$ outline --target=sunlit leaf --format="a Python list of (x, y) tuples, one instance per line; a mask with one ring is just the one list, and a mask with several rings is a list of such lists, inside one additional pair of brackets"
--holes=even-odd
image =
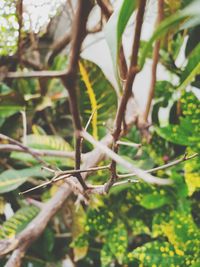
[(93, 113), (93, 119), (89, 126), (88, 131), (98, 136), (100, 139), (104, 133), (105, 135), (105, 126), (104, 126), (106, 122), (113, 119), (116, 111), (117, 105), (117, 97), (114, 89), (111, 84), (106, 78), (101, 69), (94, 63), (90, 61), (86, 60), (81, 60), (81, 64), (82, 68), (81, 68), (79, 84), (80, 90), (80, 107), (81, 115), (83, 119), (83, 125), (87, 125), (86, 124)]
[(13, 237), (24, 229), (28, 224), (38, 213), (40, 209), (34, 206), (26, 206), (28, 207), (24, 207), (18, 210), (11, 218), (4, 222), (0, 229), (0, 239), (10, 238)]

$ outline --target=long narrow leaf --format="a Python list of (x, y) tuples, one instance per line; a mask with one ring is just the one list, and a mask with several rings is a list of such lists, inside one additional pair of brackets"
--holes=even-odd
[(123, 34), (127, 24), (134, 10), (136, 5), (136, 1), (134, 0), (124, 0), (120, 8), (114, 11), (114, 12), (110, 18), (105, 28), (105, 35), (110, 51), (114, 68), (115, 74), (118, 81), (119, 79), (117, 65), (118, 67), (118, 58), (119, 50), (121, 45), (122, 37)]

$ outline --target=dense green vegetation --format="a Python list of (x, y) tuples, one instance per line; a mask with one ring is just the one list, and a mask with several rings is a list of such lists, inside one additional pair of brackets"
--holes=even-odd
[[(177, 0), (173, 1), (164, 1), (164, 18), (148, 41), (141, 40), (138, 55), (140, 69), (153, 57), (153, 46), (160, 39), (159, 62), (164, 68), (169, 79), (161, 80), (157, 76), (151, 115), (149, 119), (152, 123), (150, 127), (144, 129), (144, 124), (135, 123), (120, 140), (127, 142), (141, 144), (142, 147), (120, 146), (118, 154), (133, 165), (145, 170), (164, 165), (177, 159), (183, 159), (180, 163), (168, 168), (159, 169), (152, 174), (157, 177), (171, 179), (174, 184), (161, 186), (147, 183), (137, 177), (130, 177), (130, 179), (139, 179), (134, 183), (125, 183), (111, 188), (108, 194), (89, 194), (84, 201), (77, 201), (77, 193), (72, 194), (64, 201), (64, 205), (50, 220), (38, 239), (29, 247), (24, 256), (22, 266), (64, 266), (62, 261), (68, 257), (77, 266), (142, 266), (146, 267), (185, 266), (196, 267), (200, 266), (200, 202), (200, 159), (196, 153), (200, 153), (200, 103), (198, 98), (200, 85), (200, 37), (200, 1)], [(18, 27), (19, 19), (15, 9), (16, 1), (4, 1), (5, 12), (1, 12), (0, 27), (1, 31), (0, 52), (0, 133), (22, 143), (32, 149), (36, 149), (43, 160), (53, 168), (64, 170), (73, 170), (75, 162), (73, 157), (64, 157), (57, 154), (41, 156), (43, 151), (66, 152), (73, 152), (75, 143), (69, 96), (67, 91), (59, 78), (21, 78), (11, 79), (5, 76), (12, 71), (19, 73), (29, 72), (34, 69), (26, 65), (19, 55)], [(41, 169), (42, 164), (32, 155), (14, 143), (1, 136), (0, 147), (0, 240), (5, 241), (17, 237), (38, 214), (45, 203), (54, 197), (64, 182), (60, 181), (23, 195), (19, 193), (49, 180), (53, 175), (49, 172)], [(78, 109), (81, 115), (83, 128), (87, 123), (92, 113), (93, 115), (87, 131), (97, 140), (101, 140), (106, 134), (113, 130), (119, 97), (110, 81), (105, 76), (101, 68), (91, 61), (81, 58), (78, 65), (77, 88)], [(123, 33), (132, 14), (137, 11), (139, 1), (123, 0), (120, 10), (115, 10), (108, 21), (103, 23), (103, 29), (111, 52), (114, 69), (119, 88), (119, 94), (123, 94), (119, 71), (120, 60), (119, 55)], [(42, 60), (43, 70), (65, 70), (69, 62), (68, 55), (58, 54), (48, 68)], [(109, 170), (99, 170), (90, 174), (87, 179), (88, 184), (102, 185), (109, 180)], [(94, 149), (90, 143), (83, 141), (82, 148), (84, 154)], [(129, 172), (122, 166), (117, 163), (117, 172), (119, 176)], [(185, 59), (181, 67), (176, 64), (179, 55), (184, 53)], [(98, 167), (110, 164), (111, 160), (107, 157), (100, 161)], [(30, 34), (29, 29), (22, 29), (22, 39), (26, 40)], [(14, 215), (6, 220), (8, 206), (12, 209)], [(4, 266), (9, 257), (4, 255), (0, 262), (0, 266)], [(164, 120), (160, 114), (164, 111), (167, 115)], [(25, 55), (33, 56), (30, 51)], [(6, 147), (10, 142), (11, 150)], [(145, 80), (150, 83), (151, 77)], [(0, 252), (3, 246), (0, 241)], [(184, 160), (194, 155), (192, 159)]]

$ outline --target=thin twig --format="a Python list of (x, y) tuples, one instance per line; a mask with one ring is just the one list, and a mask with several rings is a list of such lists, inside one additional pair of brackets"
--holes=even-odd
[(115, 187), (128, 184), (133, 183), (137, 183), (140, 181), (136, 179), (127, 179), (127, 180), (116, 182), (111, 186), (114, 187)]
[(67, 75), (67, 71), (66, 70), (58, 71), (49, 71), (43, 70), (45, 71), (39, 71), (21, 72), (9, 72), (6, 74), (6, 78), (9, 79), (26, 78), (43, 78), (41, 77), (48, 78), (61, 78)]
[(49, 171), (55, 174), (55, 176), (49, 181), (45, 182), (41, 184), (31, 188), (25, 191), (18, 193), (21, 195), (35, 190), (46, 186), (51, 184), (65, 179), (68, 178), (73, 175), (82, 173), (86, 173), (93, 172), (101, 170), (110, 169), (110, 165), (106, 165), (108, 166), (103, 166), (90, 168), (86, 169), (71, 170), (65, 171), (55, 171), (51, 169), (44, 167), (43, 167), (44, 169)]
[(23, 130), (23, 145), (27, 146), (27, 125), (26, 114), (25, 109), (21, 111), (22, 116)]
[(104, 165), (106, 166), (91, 167), (93, 168), (84, 169), (72, 170), (62, 171), (59, 173), (63, 175), (64, 173), (65, 175), (68, 174), (73, 174), (87, 172), (92, 172), (102, 170), (110, 169), (110, 165)]
[(0, 139), (3, 139), (8, 141), (12, 144), (16, 145), (26, 152), (30, 154), (40, 163), (48, 167), (50, 165), (47, 163), (42, 159), (35, 153), (34, 152), (33, 150), (19, 142), (15, 140), (14, 139), (7, 136), (3, 134), (0, 134)]
[[(17, 249), (17, 253), (13, 252), (8, 262), (7, 263), (7, 267), (16, 267), (20, 266), (23, 257), (26, 251), (33, 241), (38, 238), (44, 230), (49, 221), (60, 208), (61, 208), (65, 201), (72, 192), (71, 188), (64, 183), (60, 186), (58, 190), (52, 198), (47, 202), (45, 204), (43, 208), (35, 218), (22, 232), (12, 239), (8, 241), (8, 239), (0, 241), (0, 256), (7, 254)], [(82, 165), (82, 169), (90, 168), (98, 165), (100, 161), (104, 158), (105, 154), (98, 148), (94, 149), (86, 155), (88, 156), (83, 158), (84, 161)], [(135, 122), (135, 114), (131, 108), (127, 112), (128, 115), (127, 120), (129, 129)], [(113, 137), (108, 133), (101, 141), (102, 144), (109, 147), (112, 145)], [(83, 173), (82, 177), (86, 180), (88, 173)], [(20, 248), (21, 244), (26, 245)], [(18, 254), (18, 258), (14, 257)], [(19, 262), (18, 266), (15, 264)], [(26, 241), (26, 243), (23, 242)]]
[[(127, 78), (125, 83), (125, 87), (119, 106), (116, 116), (115, 121), (115, 123), (113, 135), (114, 141), (113, 146), (113, 150), (116, 154), (118, 150), (118, 145), (115, 143), (118, 141), (121, 131), (121, 130), (123, 119), (125, 123), (125, 113), (128, 101), (131, 96), (132, 92), (132, 86), (137, 73), (139, 72), (139, 69), (137, 64), (138, 60), (138, 55), (140, 40), (142, 26), (146, 3), (146, 0), (141, 0), (137, 3), (139, 3), (136, 19), (136, 24), (133, 43), (131, 59), (130, 66), (128, 71)], [(116, 164), (113, 159), (111, 165), (111, 171), (112, 175), (109, 183), (108, 184), (108, 190), (110, 189), (109, 188), (115, 180), (116, 178)]]
[[(69, 95), (70, 110), (72, 115), (75, 132), (75, 169), (80, 169), (81, 159), (81, 139), (80, 132), (82, 128), (81, 121), (80, 113), (79, 111), (76, 90), (76, 86), (77, 72), (79, 56), (82, 42), (86, 35), (86, 25), (88, 16), (93, 6), (92, 2), (89, 0), (81, 1), (80, 0), (77, 11), (75, 15), (74, 23), (72, 29), (73, 34), (71, 43), (72, 47), (70, 55), (69, 62), (68, 76), (62, 79), (64, 85), (68, 91)], [(82, 178), (80, 172), (76, 176), (79, 181), (84, 189), (87, 189), (87, 186)]]
[[(6, 151), (10, 152), (14, 151), (28, 153), (29, 155), (31, 150), (35, 155), (42, 157), (44, 156), (57, 157), (61, 157), (74, 159), (75, 158), (75, 154), (74, 151), (68, 151), (52, 150), (48, 150), (36, 149), (30, 148), (29, 147), (29, 151), (26, 151), (22, 148), (17, 145), (5, 144), (0, 144), (0, 151)], [(82, 154), (82, 158), (84, 158), (84, 156), (86, 155)]]
[(85, 127), (85, 131), (87, 131), (87, 130), (94, 115), (97, 110), (97, 108), (95, 108), (89, 118), (87, 122)]
[(17, 51), (19, 63), (20, 65), (22, 62), (22, 34), (23, 18), (23, 0), (18, 0), (16, 6), (17, 16), (19, 28), (18, 31), (18, 51)]
[(153, 176), (138, 168), (134, 166), (129, 162), (124, 159), (114, 152), (109, 148), (100, 142), (96, 141), (90, 134), (84, 131), (82, 131), (81, 134), (83, 138), (92, 144), (96, 147), (97, 147), (104, 153), (112, 159), (112, 160), (121, 165), (131, 172), (133, 172), (141, 179), (148, 183), (152, 184), (165, 185), (169, 185), (173, 183), (174, 182), (170, 179), (163, 179), (156, 177)]
[[(146, 170), (143, 172), (150, 173), (155, 172), (161, 170), (174, 166), (180, 163), (194, 158), (198, 156), (198, 153), (196, 153), (192, 155), (187, 157), (187, 156), (184, 155), (183, 157), (177, 160), (171, 162), (164, 165), (160, 166), (147, 170)], [(118, 178), (126, 178), (131, 177), (137, 175), (134, 173), (129, 173), (127, 174), (118, 174)]]
[(130, 147), (139, 148), (141, 147), (141, 144), (134, 143), (130, 142), (126, 142), (118, 140), (116, 143), (119, 145), (130, 146)]
[(97, 3), (101, 9), (104, 16), (105, 16), (105, 17), (107, 21), (113, 12), (113, 9), (111, 4), (110, 1), (106, 0), (97, 0)]

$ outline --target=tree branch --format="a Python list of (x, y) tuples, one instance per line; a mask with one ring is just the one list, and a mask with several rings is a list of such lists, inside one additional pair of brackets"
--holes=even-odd
[(113, 12), (113, 9), (111, 4), (110, 1), (106, 0), (97, 0), (97, 3), (101, 9), (104, 16), (105, 16), (105, 17), (107, 21)]
[(118, 139), (121, 131), (121, 127), (123, 119), (125, 114), (127, 103), (132, 93), (132, 86), (136, 75), (139, 71), (137, 63), (138, 61), (138, 55), (140, 40), (141, 31), (142, 27), (145, 8), (146, 2), (146, 0), (140, 0), (137, 14), (136, 18), (136, 22), (135, 33), (134, 38), (130, 65), (125, 86), (124, 92), (121, 99), (117, 113), (115, 121), (115, 127), (113, 135), (115, 143)]
[(49, 166), (44, 160), (40, 158), (41, 157), (36, 154), (36, 152), (35, 154), (33, 150), (19, 142), (3, 134), (0, 134), (0, 139), (3, 139), (9, 141), (10, 143), (15, 145), (19, 147), (24, 151), (30, 154), (41, 164), (46, 165), (44, 166)]
[[(86, 35), (86, 25), (89, 14), (93, 6), (92, 2), (89, 0), (79, 1), (78, 8), (75, 17), (72, 29), (72, 39), (71, 43), (72, 47), (69, 60), (69, 64), (68, 75), (62, 79), (64, 85), (68, 91), (69, 95), (70, 110), (72, 115), (75, 132), (75, 169), (80, 169), (81, 157), (81, 138), (79, 133), (82, 129), (80, 113), (79, 112), (77, 97), (76, 90), (76, 86), (77, 70), (80, 51), (82, 43)], [(76, 176), (79, 181), (84, 189), (88, 189), (86, 185), (82, 178), (80, 172)]]
[(173, 183), (174, 182), (170, 179), (163, 179), (150, 175), (144, 171), (132, 165), (132, 164), (125, 160), (109, 148), (100, 142), (96, 141), (90, 134), (84, 131), (82, 131), (81, 134), (83, 138), (92, 144), (96, 147), (97, 147), (104, 153), (112, 159), (112, 160), (121, 165), (131, 172), (134, 172), (139, 178), (148, 183), (152, 184), (165, 185), (169, 185)]
[(17, 52), (18, 56), (18, 60), (21, 65), (22, 61), (22, 34), (23, 18), (23, 0), (18, 0), (16, 6), (16, 10), (18, 23), (19, 27), (18, 32), (18, 50)]
[(67, 74), (67, 71), (65, 70), (63, 71), (39, 71), (21, 72), (8, 72), (5, 77), (5, 78), (9, 79), (26, 78), (40, 78), (44, 77), (45, 78), (61, 78), (65, 76), (66, 78)]
[[(56, 157), (54, 156), (74, 159), (75, 155), (74, 151), (67, 151), (49, 150), (45, 150), (29, 148), (29, 151), (26, 151), (22, 148), (16, 145), (6, 144), (0, 144), (0, 151), (5, 151), (10, 152), (14, 151), (18, 152), (22, 152), (27, 153), (33, 155), (30, 152), (30, 151), (36, 155), (42, 157), (40, 156), (45, 156)], [(84, 157), (84, 154), (82, 154), (82, 157)]]
[[(145, 10), (146, 0), (140, 0), (139, 3), (136, 19), (136, 24), (134, 37), (132, 51), (130, 66), (128, 71), (126, 83), (125, 81), (125, 88), (120, 102), (115, 121), (115, 123), (113, 135), (114, 140), (113, 149), (116, 154), (118, 150), (118, 146), (116, 143), (119, 138), (121, 132), (121, 128), (123, 120), (125, 120), (125, 114), (126, 108), (128, 101), (131, 96), (132, 92), (132, 87), (135, 77), (139, 70), (137, 65), (140, 40), (141, 31), (142, 27), (144, 14)], [(116, 164), (114, 160), (112, 160), (111, 167), (112, 175), (109, 183), (108, 184), (108, 190), (110, 189), (109, 188), (115, 180), (116, 178)]]
[[(94, 172), (100, 170), (110, 169), (110, 168), (109, 164), (108, 166), (104, 166), (96, 167), (85, 169), (81, 169), (65, 171), (56, 171), (52, 170), (55, 175), (54, 176), (51, 180), (48, 181), (31, 188), (25, 191), (19, 193), (20, 195), (28, 193), (37, 189), (41, 188), (59, 181), (64, 180), (68, 178), (68, 181), (70, 177), (77, 174), (84, 173)], [(46, 169), (45, 167), (44, 169)]]
[[(144, 120), (145, 122), (148, 120), (148, 116), (150, 111), (152, 100), (154, 96), (154, 93), (156, 81), (156, 76), (157, 68), (159, 57), (160, 44), (160, 40), (156, 41), (153, 52), (153, 58), (151, 76), (151, 80), (147, 102), (144, 114)], [(163, 18), (164, 14), (164, 0), (158, 0), (158, 14), (156, 22), (156, 27), (159, 25)]]
[[(156, 171), (165, 169), (176, 165), (180, 163), (194, 158), (198, 156), (198, 153), (196, 153), (190, 156), (185, 155), (181, 158), (171, 162), (164, 165), (153, 168), (148, 170), (144, 170), (144, 172), (149, 173), (156, 172)], [(137, 175), (134, 173), (131, 173), (127, 174), (123, 174), (117, 176), (120, 178), (126, 178), (131, 177)]]
[[(21, 253), (13, 252), (7, 264), (7, 267), (18, 267), (13, 260), (17, 254), (21, 264), (21, 262), (23, 257), (25, 253), (28, 248), (41, 234), (44, 230), (49, 221), (61, 207), (65, 201), (72, 191), (70, 187), (63, 183), (59, 188), (55, 195), (49, 201), (45, 203), (43, 208), (31, 223), (22, 231), (20, 236), (18, 235), (14, 238), (0, 241), (0, 256), (7, 254), (14, 250), (18, 248), (25, 238), (27, 239), (26, 247), (21, 248)], [(97, 166), (99, 162), (103, 159), (105, 155), (98, 147), (89, 152), (85, 155), (81, 169), (88, 169)], [(127, 118), (127, 126), (130, 127), (132, 126), (136, 119), (132, 109), (130, 106), (130, 110), (127, 110), (128, 117)], [(102, 144), (109, 147), (112, 145), (113, 139), (112, 134), (107, 134), (101, 141)], [(85, 180), (88, 174), (89, 173), (83, 173), (81, 177)], [(36, 231), (31, 231), (32, 228), (36, 228)]]
[(134, 143), (130, 142), (119, 141), (115, 142), (119, 145), (123, 145), (132, 147), (136, 148), (140, 148), (141, 146), (141, 144)]

